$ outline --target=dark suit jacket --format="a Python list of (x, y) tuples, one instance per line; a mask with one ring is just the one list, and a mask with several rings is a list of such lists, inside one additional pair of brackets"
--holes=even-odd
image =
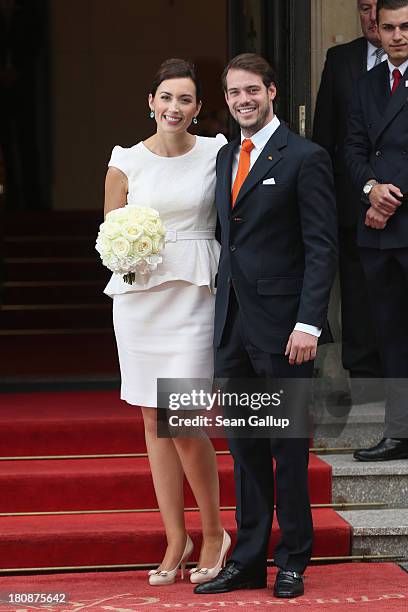
[[(404, 193), (408, 192), (408, 89), (405, 85), (408, 75), (407, 70), (396, 92), (391, 96), (388, 63), (384, 62), (361, 77), (358, 81), (352, 102), (348, 125), (348, 131), (345, 143), (345, 158), (348, 169), (356, 188), (361, 194), (364, 185), (371, 177), (382, 183), (393, 183)], [(376, 248), (401, 248), (408, 247), (408, 205), (403, 203), (389, 220), (385, 229), (379, 230), (366, 227), (364, 221), (369, 204), (368, 199), (361, 197), (360, 216), (358, 228), (358, 244), (363, 247)]]
[[(230, 291), (233, 284), (248, 337), (255, 346), (269, 353), (283, 353), (290, 334), (298, 321), (325, 329), (330, 290), (337, 265), (337, 238), (336, 215), (330, 159), (326, 151), (317, 145), (298, 136), (281, 123), (266, 145), (251, 170), (241, 189), (233, 209), (231, 209), (231, 172), (234, 150), (239, 144), (239, 138), (226, 145), (220, 151), (217, 158), (216, 202), (221, 228), (221, 251), (217, 288), (215, 326), (215, 346), (220, 344), (227, 315)], [(263, 184), (264, 179), (275, 178), (276, 184)]]
[(325, 64), (317, 97), (313, 129), (313, 140), (326, 149), (332, 157), (339, 222), (341, 226), (347, 227), (356, 226), (360, 205), (360, 197), (352, 185), (345, 168), (343, 147), (346, 134), (348, 113), (354, 86), (359, 77), (367, 71), (367, 42), (365, 38), (361, 37), (349, 43), (333, 47), (328, 50)]

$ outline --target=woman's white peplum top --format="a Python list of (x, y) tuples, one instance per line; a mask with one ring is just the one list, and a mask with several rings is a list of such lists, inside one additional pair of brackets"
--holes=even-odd
[(162, 254), (163, 260), (156, 270), (145, 275), (138, 274), (132, 286), (124, 282), (121, 274), (113, 274), (104, 291), (109, 296), (148, 289), (168, 281), (181, 280), (200, 286), (207, 286), (213, 291), (215, 276), (217, 271), (220, 247), (214, 236), (216, 223), (215, 196), (215, 164), (218, 150), (228, 142), (221, 133), (214, 138), (197, 136), (193, 148), (185, 154), (177, 157), (164, 157), (154, 154), (141, 142), (129, 148), (115, 146), (108, 165), (120, 169), (128, 177), (128, 188), (127, 205), (146, 206), (157, 210), (166, 229), (166, 243)]

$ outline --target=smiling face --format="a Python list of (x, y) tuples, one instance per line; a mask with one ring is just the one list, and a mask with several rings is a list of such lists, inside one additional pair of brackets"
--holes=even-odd
[(154, 112), (158, 130), (162, 130), (167, 133), (174, 134), (186, 131), (191, 124), (194, 117), (198, 115), (201, 107), (201, 102), (197, 101), (195, 83), (189, 78), (175, 78), (165, 80), (161, 82), (157, 89), (154, 97), (149, 93), (149, 103), (150, 109)]
[(391, 63), (395, 66), (399, 66), (408, 59), (408, 6), (396, 10), (382, 9), (379, 12), (379, 32), (383, 48), (386, 52)]
[(376, 12), (377, 0), (357, 0), (358, 11), (359, 11), (361, 27), (364, 37), (374, 45), (378, 48), (381, 44), (378, 32), (376, 20)]
[(230, 69), (227, 74), (226, 79), (226, 87), (225, 98), (231, 114), (240, 126), (244, 136), (249, 137), (256, 133), (272, 120), (273, 116), (273, 101), (276, 96), (276, 88), (273, 83), (267, 88), (263, 82), (260, 75), (241, 69)]

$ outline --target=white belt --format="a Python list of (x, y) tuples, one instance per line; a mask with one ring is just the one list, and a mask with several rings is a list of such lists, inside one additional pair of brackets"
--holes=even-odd
[(194, 230), (188, 231), (168, 230), (166, 231), (165, 242), (176, 242), (180, 240), (209, 240), (215, 238), (215, 230), (213, 229), (211, 230)]

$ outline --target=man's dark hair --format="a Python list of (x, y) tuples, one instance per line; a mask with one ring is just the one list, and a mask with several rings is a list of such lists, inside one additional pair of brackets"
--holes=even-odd
[(408, 6), (408, 0), (378, 0), (376, 8), (376, 20), (379, 25), (379, 14), (381, 9), (393, 10), (397, 10), (401, 8)]
[(276, 84), (276, 76), (273, 67), (262, 57), (254, 53), (243, 53), (232, 58), (226, 66), (222, 74), (222, 86), (225, 93), (227, 90), (227, 82), (226, 80), (228, 71), (232, 69), (243, 70), (259, 75), (262, 79), (264, 85), (268, 88), (272, 83)]
[(196, 69), (193, 63), (187, 60), (176, 58), (171, 58), (164, 61), (160, 66), (154, 78), (150, 92), (154, 98), (158, 87), (162, 81), (170, 79), (181, 78), (190, 78), (195, 85), (197, 102), (201, 100), (201, 86)]

